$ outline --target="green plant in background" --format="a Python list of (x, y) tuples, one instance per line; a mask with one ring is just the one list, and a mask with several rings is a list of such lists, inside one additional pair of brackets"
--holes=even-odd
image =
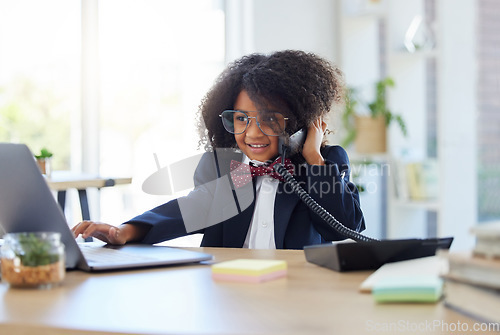
[(392, 78), (388, 77), (377, 82), (376, 83), (376, 91), (375, 100), (371, 103), (368, 104), (370, 115), (374, 118), (378, 116), (382, 116), (385, 118), (386, 126), (389, 126), (392, 121), (396, 121), (405, 137), (407, 134), (407, 130), (406, 125), (404, 121), (400, 115), (393, 114), (388, 108), (387, 105), (386, 96), (388, 87), (394, 87), (395, 84)]
[(344, 129), (347, 133), (341, 143), (341, 146), (346, 147), (353, 142), (356, 136), (355, 118), (357, 105), (359, 104), (359, 100), (358, 93), (357, 89), (348, 86), (346, 94), (346, 101), (344, 111), (342, 115), (342, 121)]
[(364, 193), (366, 189), (363, 183), (358, 180), (359, 179), (359, 175), (353, 175), (353, 182), (355, 185), (357, 189), (359, 194)]
[(21, 247), (21, 251), (18, 254), (16, 251), (16, 255), (21, 259), (21, 263), (25, 266), (33, 267), (52, 264), (60, 260), (60, 256), (51, 252), (52, 247), (50, 241), (39, 239), (33, 232), (28, 234), (23, 234), (19, 236), (19, 243)]
[(36, 155), (35, 154), (35, 158), (39, 159), (43, 159), (52, 157), (53, 155), (53, 153), (48, 150), (49, 149), (43, 148), (40, 150), (40, 154)]
[(386, 127), (388, 127), (393, 121), (397, 123), (403, 135), (407, 137), (407, 131), (406, 124), (401, 115), (395, 114), (387, 107), (387, 89), (395, 86), (394, 80), (389, 77), (375, 82), (375, 99), (369, 103), (364, 102), (360, 96), (358, 89), (351, 87), (347, 88), (346, 101), (344, 111), (342, 115), (342, 121), (346, 134), (340, 145), (346, 147), (349, 145), (355, 140), (357, 133), (356, 134), (355, 116), (359, 114), (358, 109), (360, 105), (366, 106), (369, 111), (369, 114), (373, 119), (381, 115), (385, 120)]

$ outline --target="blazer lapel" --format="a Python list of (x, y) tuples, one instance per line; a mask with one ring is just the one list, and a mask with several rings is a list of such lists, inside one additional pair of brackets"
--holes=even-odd
[[(239, 188), (232, 189), (234, 199), (238, 206), (240, 213), (222, 223), (223, 235), (223, 246), (230, 247), (241, 248), (244, 244), (253, 214), (255, 205), (255, 185), (253, 180), (252, 182)], [(234, 159), (241, 162), (244, 154), (231, 150), (226, 151), (221, 154), (218, 150), (218, 160), (221, 176), (228, 175), (222, 178), (230, 178), (230, 161)]]
[(247, 234), (250, 224), (254, 209), (254, 202), (252, 204), (236, 216), (222, 223), (223, 227), (223, 240), (224, 246), (229, 247), (239, 248), (243, 247)]
[(298, 197), (290, 188), (284, 189), (284, 183), (279, 183), (277, 192), (275, 200), (274, 215), (274, 221), (275, 243), (277, 249), (282, 249), (284, 246), (284, 239), (288, 224), (290, 221), (293, 210), (300, 199)]

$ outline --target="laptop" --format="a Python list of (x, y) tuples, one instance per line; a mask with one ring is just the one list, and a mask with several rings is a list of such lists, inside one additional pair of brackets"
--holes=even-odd
[(19, 232), (38, 232), (42, 231), (59, 232), (65, 246), (66, 260), (66, 268), (71, 269), (77, 268), (86, 271), (96, 271), (126, 269), (170, 265), (175, 265), (212, 260), (212, 255), (186, 250), (162, 246), (139, 244), (128, 244), (121, 246), (106, 245), (92, 242), (82, 243), (77, 243), (70, 229), (63, 212), (54, 197), (38, 167), (28, 147), (24, 144), (0, 143), (0, 238), (4, 233)]

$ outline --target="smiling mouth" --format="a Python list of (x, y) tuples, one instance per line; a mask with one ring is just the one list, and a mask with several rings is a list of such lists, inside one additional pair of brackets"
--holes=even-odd
[(269, 144), (247, 144), (249, 147), (254, 148), (263, 148), (269, 146)]

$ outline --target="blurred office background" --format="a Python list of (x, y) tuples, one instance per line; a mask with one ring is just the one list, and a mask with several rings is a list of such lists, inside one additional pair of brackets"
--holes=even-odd
[[(366, 102), (373, 99), (375, 82), (390, 76), (396, 85), (387, 92), (389, 110), (402, 115), (409, 135), (404, 136), (393, 122), (387, 130), (387, 151), (374, 153), (360, 152), (353, 143), (346, 147), (353, 163), (353, 177), (364, 189), (361, 200), (368, 226), (367, 234), (380, 238), (454, 236), (456, 249), (469, 248), (474, 242), (469, 232), (470, 226), (500, 219), (499, 187), (500, 183), (500, 92), (499, 88), (500, 68), (500, 3), (492, 0), (144, 0), (0, 0), (0, 141), (24, 142), (35, 152), (46, 146), (54, 153), (53, 166), (55, 170), (69, 170), (107, 176), (132, 176), (132, 185), (104, 189), (91, 193), (91, 218), (117, 224), (173, 197), (147, 195), (141, 190), (142, 181), (157, 170), (154, 153), (163, 167), (199, 152), (196, 119), (197, 108), (204, 94), (227, 63), (245, 54), (286, 49), (299, 49), (314, 52), (334, 62), (344, 70), (347, 85), (355, 89)], [(407, 166), (432, 167), (426, 178), (428, 194), (415, 195)], [(331, 143), (341, 143), (346, 135), (341, 119), (342, 107), (329, 123)], [(71, 225), (79, 221), (78, 211), (66, 210)]]

